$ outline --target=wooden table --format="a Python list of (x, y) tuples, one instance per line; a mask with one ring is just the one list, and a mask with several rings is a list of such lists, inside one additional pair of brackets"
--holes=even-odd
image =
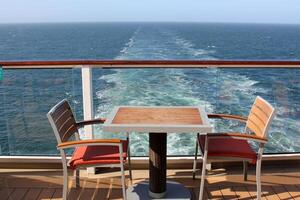
[(167, 193), (166, 167), (167, 147), (167, 133), (206, 133), (212, 131), (212, 127), (209, 122), (205, 111), (200, 107), (160, 107), (156, 106), (152, 107), (119, 106), (114, 108), (114, 109), (107, 119), (103, 126), (103, 130), (107, 132), (149, 132), (149, 195), (153, 198), (163, 198)]

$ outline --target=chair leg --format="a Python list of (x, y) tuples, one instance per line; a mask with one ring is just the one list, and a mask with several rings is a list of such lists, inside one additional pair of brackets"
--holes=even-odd
[(67, 200), (68, 186), (68, 174), (67, 167), (66, 163), (64, 164), (63, 165), (63, 200)]
[(80, 171), (81, 170), (77, 169), (75, 170), (74, 171), (75, 185), (76, 188), (80, 188)]
[(126, 200), (127, 200), (126, 191), (125, 176), (124, 167), (122, 164), (120, 168), (121, 168), (121, 175), (122, 189), (123, 199)]
[(257, 200), (260, 200), (261, 198), (261, 157), (257, 159), (256, 168), (256, 175), (257, 191)]
[(201, 180), (200, 187), (199, 200), (202, 200), (203, 199), (204, 187), (205, 180), (206, 170), (207, 157), (208, 151), (208, 138), (206, 135), (205, 141), (205, 145), (203, 159), (202, 169)]
[(193, 165), (193, 179), (195, 179), (196, 171), (197, 160), (198, 148), (198, 141), (196, 141), (195, 155)]
[(201, 180), (200, 187), (199, 200), (202, 200), (203, 199), (204, 187), (205, 178), (206, 172), (206, 158), (205, 160), (203, 159), (202, 169)]
[(120, 161), (121, 177), (122, 187), (123, 199), (126, 200), (127, 200), (126, 191), (125, 176), (124, 168), (123, 157), (123, 148), (122, 144), (123, 143), (119, 144), (119, 151)]
[[(132, 185), (132, 175), (131, 160), (130, 145), (129, 145), (128, 146), (127, 152), (128, 156), (128, 163), (129, 175), (131, 183)], [(128, 143), (129, 144), (129, 142), (130, 141), (129, 138), (129, 134), (127, 131), (126, 135)]]
[(244, 181), (247, 181), (248, 167), (248, 162), (247, 161), (243, 161), (243, 173)]
[[(132, 184), (132, 174), (131, 161), (130, 150), (129, 150), (128, 151), (128, 162), (129, 176)], [(128, 150), (129, 148), (128, 146)]]

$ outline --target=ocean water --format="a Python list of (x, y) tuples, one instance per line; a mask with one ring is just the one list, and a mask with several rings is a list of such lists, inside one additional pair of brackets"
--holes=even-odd
[[(0, 25), (0, 60), (57, 60), (80, 59), (142, 59), (149, 60), (153, 59), (220, 60), (300, 60), (300, 26), (294, 25), (240, 24), (208, 24), (186, 23), (87, 23), (85, 24), (26, 24)], [(269, 134), (270, 139), (266, 149), (266, 153), (291, 152), (300, 152), (300, 69), (221, 69), (131, 69), (121, 70), (93, 69), (94, 105), (95, 117), (105, 117), (116, 105), (201, 105), (209, 112), (238, 114), (246, 116), (256, 96), (260, 95), (272, 103), (277, 109), (277, 114)], [(55, 137), (46, 118), (46, 114), (53, 105), (64, 98), (69, 99), (79, 121), (82, 117), (81, 73), (79, 69), (45, 69), (43, 70), (5, 70), (3, 79), (0, 84), (0, 113), (0, 142), (2, 155), (42, 155), (57, 154)], [(188, 133), (168, 135), (168, 155), (186, 155), (194, 153), (195, 135)], [(148, 155), (148, 134), (132, 133), (131, 138), (131, 149), (134, 155)], [(239, 123), (222, 121), (213, 121), (216, 131), (243, 130), (243, 126)], [(95, 126), (95, 137), (123, 137), (123, 135), (103, 133), (100, 126)]]

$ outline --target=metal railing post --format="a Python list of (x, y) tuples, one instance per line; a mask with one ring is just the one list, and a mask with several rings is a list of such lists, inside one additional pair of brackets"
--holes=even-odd
[[(82, 74), (82, 88), (83, 104), (83, 108), (84, 120), (90, 120), (94, 117), (93, 110), (93, 96), (92, 77), (92, 68), (87, 65), (88, 66), (82, 66), (81, 72)], [(84, 127), (85, 134), (85, 138), (88, 139), (92, 139), (94, 138), (93, 131), (93, 127), (92, 125), (88, 125)], [(94, 174), (95, 172), (95, 168), (91, 167), (93, 168), (87, 168), (87, 173), (90, 174)]]

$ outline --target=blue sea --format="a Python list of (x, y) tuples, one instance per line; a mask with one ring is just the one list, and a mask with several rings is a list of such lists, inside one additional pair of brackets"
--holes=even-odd
[[(60, 60), (83, 59), (154, 60), (300, 60), (300, 25), (250, 24), (186, 23), (72, 23), (66, 24), (0, 24), (0, 60)], [(95, 117), (106, 117), (113, 107), (119, 105), (201, 105), (210, 113), (227, 113), (247, 116), (250, 108), (256, 96), (260, 95), (276, 107), (277, 114), (269, 133), (269, 141), (265, 153), (300, 152), (300, 69), (221, 69), (217, 68), (201, 69), (105, 69), (96, 68), (93, 71), (93, 92)], [(0, 155), (53, 155), (57, 154), (55, 137), (45, 115), (50, 108), (63, 98), (67, 98), (70, 102), (78, 120), (83, 120), (81, 82), (81, 70), (75, 69), (43, 69), (3, 70), (3, 78), (0, 82)], [(188, 133), (168, 134), (168, 155), (191, 155), (194, 151), (195, 135)], [(148, 134), (131, 133), (131, 151), (134, 156), (148, 155)], [(213, 120), (215, 131), (243, 131), (242, 123)], [(99, 125), (95, 127), (95, 136), (100, 138), (115, 137), (124, 137), (124, 135), (104, 133)], [(81, 132), (83, 138), (85, 133)]]

